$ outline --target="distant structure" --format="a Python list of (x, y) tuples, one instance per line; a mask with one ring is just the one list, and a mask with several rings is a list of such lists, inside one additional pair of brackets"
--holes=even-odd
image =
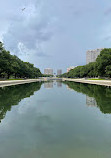
[(62, 87), (62, 82), (57, 81), (57, 85), (58, 89), (60, 87)]
[(47, 69), (44, 69), (44, 74), (49, 75), (53, 75), (53, 69), (49, 68), (45, 68)]
[(61, 75), (62, 74), (62, 70), (60, 69), (57, 70), (57, 75)]
[(89, 64), (91, 62), (95, 62), (97, 57), (98, 57), (99, 54), (100, 56), (100, 52), (105, 48), (100, 48), (102, 49), (89, 50), (86, 52), (86, 64)]
[(44, 88), (48, 89), (52, 89), (53, 87), (53, 82), (45, 82), (44, 84)]
[(96, 102), (95, 98), (87, 96), (86, 97), (86, 105), (89, 106), (97, 106), (97, 102)]
[(77, 66), (72, 66), (68, 68), (67, 67), (67, 72), (71, 71), (70, 70), (75, 68)]

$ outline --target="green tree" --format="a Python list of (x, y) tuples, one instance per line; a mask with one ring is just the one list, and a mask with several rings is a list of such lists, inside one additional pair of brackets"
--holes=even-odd
[(100, 54), (97, 58), (96, 61), (97, 67), (98, 75), (102, 77), (106, 76), (106, 67), (110, 65), (111, 65), (111, 48), (107, 49), (103, 49)]
[(42, 74), (38, 68), (34, 67), (34, 65), (28, 62), (24, 62), (17, 57), (18, 56), (12, 55), (11, 55), (9, 51), (6, 51), (3, 47), (3, 43), (0, 42), (0, 77), (5, 77), (10, 78), (10, 76), (14, 76), (16, 79), (16, 77), (21, 78), (36, 78), (42, 76)]

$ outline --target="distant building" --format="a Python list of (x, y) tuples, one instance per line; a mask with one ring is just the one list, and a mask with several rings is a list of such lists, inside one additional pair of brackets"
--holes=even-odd
[(44, 88), (49, 89), (53, 88), (53, 82), (45, 82), (44, 84)]
[(61, 75), (62, 74), (62, 70), (60, 69), (57, 70), (57, 75)]
[(57, 87), (62, 87), (62, 82), (57, 81)]
[(96, 102), (95, 98), (87, 96), (86, 97), (86, 105), (89, 106), (97, 106), (97, 102)]
[(67, 67), (67, 72), (71, 71), (70, 70), (75, 68), (77, 66), (72, 66), (68, 68)]
[(101, 54), (100, 53), (103, 49), (102, 47), (101, 49), (89, 50), (86, 52), (86, 64), (89, 64), (91, 62), (95, 62), (97, 57), (99, 57), (97, 56)]
[(47, 69), (44, 69), (44, 74), (49, 75), (53, 75), (53, 69), (49, 68), (45, 68)]

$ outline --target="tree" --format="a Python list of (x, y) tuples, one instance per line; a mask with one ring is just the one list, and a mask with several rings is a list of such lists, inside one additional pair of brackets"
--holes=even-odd
[(103, 49), (100, 54), (97, 58), (96, 60), (97, 66), (98, 75), (102, 77), (106, 76), (106, 67), (110, 65), (111, 65), (111, 48), (107, 49)]
[(4, 48), (3, 47), (3, 43), (1, 41), (0, 43), (0, 53)]
[(17, 57), (18, 56), (12, 55), (11, 55), (9, 51), (6, 51), (3, 47), (3, 45), (0, 41), (0, 77), (7, 77), (9, 80), (10, 76), (11, 76), (22, 78), (36, 78), (40, 76), (42, 76), (42, 75), (39, 69), (35, 67), (34, 66), (34, 65), (28, 62), (24, 62)]
[(111, 65), (107, 66), (106, 65), (106, 70), (105, 71), (107, 76), (111, 78)]
[(82, 77), (80, 78), (87, 77), (98, 77), (96, 76), (105, 77), (111, 77), (111, 48), (107, 49), (103, 49), (98, 57), (97, 56), (96, 62), (92, 62), (86, 65), (81, 66), (77, 66), (77, 67), (71, 70), (67, 73), (61, 75), (61, 77), (66, 77), (75, 78)]

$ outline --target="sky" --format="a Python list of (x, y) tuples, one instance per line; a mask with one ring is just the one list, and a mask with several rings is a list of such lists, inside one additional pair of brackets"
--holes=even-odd
[(0, 40), (4, 43), (4, 47), (11, 52), (11, 54), (17, 55), (21, 59), (32, 63), (40, 69), (43, 74), (45, 68), (53, 68), (55, 73), (58, 69), (62, 69), (65, 73), (68, 66), (75, 66), (82, 65), (86, 64), (86, 51), (90, 49), (103, 48), (111, 48), (111, 0), (1, 0), (0, 5)]

